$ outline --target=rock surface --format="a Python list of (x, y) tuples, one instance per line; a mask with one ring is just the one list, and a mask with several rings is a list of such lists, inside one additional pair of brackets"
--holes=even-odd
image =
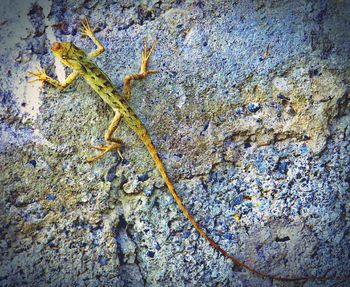
[(63, 92), (46, 85), (41, 91), (39, 82), (28, 83), (27, 72), (37, 67), (46, 68), (49, 75), (63, 79), (68, 72), (54, 58), (48, 47), (55, 41), (71, 41), (87, 50), (95, 48), (90, 41), (79, 34), (79, 22), (86, 14), (107, 51), (95, 60), (122, 92), (124, 75), (138, 71), (144, 38), (158, 38), (157, 48), (151, 60), (151, 68), (161, 72), (143, 81), (133, 83), (132, 105), (148, 129), (184, 203), (212, 238), (232, 254), (261, 271), (282, 276), (342, 276), (350, 274), (349, 199), (350, 150), (349, 105), (350, 73), (350, 5), (347, 1), (220, 1), (131, 1), (6, 0), (2, 5), (0, 26), (1, 174), (0, 286), (348, 286), (346, 280), (312, 281), (287, 284), (258, 277), (234, 265), (211, 248), (197, 233), (175, 204), (142, 143), (124, 124), (116, 133), (125, 142), (122, 162), (116, 154), (106, 156), (94, 165), (86, 163), (85, 158), (96, 153), (87, 146), (102, 144), (104, 132), (113, 113), (81, 78)]

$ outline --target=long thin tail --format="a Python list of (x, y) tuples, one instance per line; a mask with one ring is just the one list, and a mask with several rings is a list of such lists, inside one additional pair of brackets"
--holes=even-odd
[(257, 270), (241, 261), (235, 257), (231, 255), (217, 244), (214, 240), (210, 238), (197, 222), (184, 205), (181, 199), (178, 195), (170, 179), (167, 174), (166, 170), (148, 133), (144, 131), (138, 135), (146, 146), (150, 154), (163, 178), (171, 194), (182, 211), (196, 229), (201, 235), (204, 238), (210, 243), (210, 245), (221, 253), (226, 257), (230, 259), (238, 266), (240, 266), (260, 276), (271, 279), (283, 281), (297, 281), (314, 279), (321, 280), (331, 279), (332, 278), (320, 277), (284, 277), (271, 275)]

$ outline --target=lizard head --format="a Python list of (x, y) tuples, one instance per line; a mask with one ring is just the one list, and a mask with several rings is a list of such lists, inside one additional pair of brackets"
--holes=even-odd
[(85, 52), (70, 42), (54, 42), (51, 47), (51, 49), (54, 55), (64, 64), (76, 70), (80, 70), (81, 65), (81, 61), (87, 56)]

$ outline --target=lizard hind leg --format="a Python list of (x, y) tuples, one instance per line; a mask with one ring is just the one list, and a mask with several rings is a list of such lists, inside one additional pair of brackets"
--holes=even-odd
[(91, 146), (89, 147), (102, 151), (98, 156), (88, 158), (87, 161), (91, 163), (102, 157), (107, 153), (111, 151), (117, 151), (121, 159), (123, 159), (123, 157), (120, 151), (120, 150), (122, 146), (122, 141), (119, 139), (111, 137), (117, 128), (122, 118), (121, 114), (117, 111), (116, 110), (115, 115), (110, 124), (110, 125), (105, 133), (104, 138), (107, 143), (106, 145), (98, 147), (99, 146)]

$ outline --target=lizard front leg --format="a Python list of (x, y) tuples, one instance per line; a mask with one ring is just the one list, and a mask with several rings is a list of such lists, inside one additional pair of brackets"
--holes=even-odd
[(99, 55), (103, 52), (105, 51), (105, 49), (101, 42), (100, 42), (94, 34), (94, 32), (96, 29), (97, 28), (92, 29), (86, 17), (84, 17), (84, 18), (81, 22), (81, 23), (83, 27), (79, 29), (82, 31), (82, 34), (90, 38), (94, 43), (97, 47), (97, 49), (87, 54), (90, 59), (95, 57)]
[(131, 74), (124, 77), (124, 95), (128, 101), (131, 97), (131, 80), (134, 80), (143, 79), (147, 77), (147, 75), (156, 73), (159, 71), (155, 70), (147, 70), (147, 67), (149, 59), (155, 48), (156, 42), (156, 40), (153, 41), (151, 48), (148, 52), (148, 49), (147, 40), (145, 40), (144, 48), (142, 52), (141, 65), (140, 73), (135, 74)]
[(38, 81), (41, 81), (42, 83), (46, 82), (58, 88), (63, 89), (69, 86), (77, 77), (79, 73), (77, 71), (73, 71), (65, 80), (64, 82), (61, 82), (52, 78), (47, 75), (45, 70), (43, 69), (41, 70), (37, 68), (36, 71), (37, 72), (29, 72), (30, 77), (36, 77), (36, 79), (29, 81), (30, 83)]
[(123, 159), (123, 157), (120, 151), (120, 149), (122, 145), (122, 141), (118, 139), (112, 137), (113, 134), (119, 125), (122, 119), (122, 116), (119, 111), (115, 111), (115, 115), (110, 124), (110, 125), (105, 133), (104, 138), (106, 142), (108, 142), (109, 143), (105, 146), (99, 147), (95, 146), (91, 146), (91, 149), (92, 148), (102, 151), (99, 155), (87, 159), (88, 162), (93, 162), (102, 157), (108, 152), (113, 151), (113, 150), (117, 151), (121, 159)]

